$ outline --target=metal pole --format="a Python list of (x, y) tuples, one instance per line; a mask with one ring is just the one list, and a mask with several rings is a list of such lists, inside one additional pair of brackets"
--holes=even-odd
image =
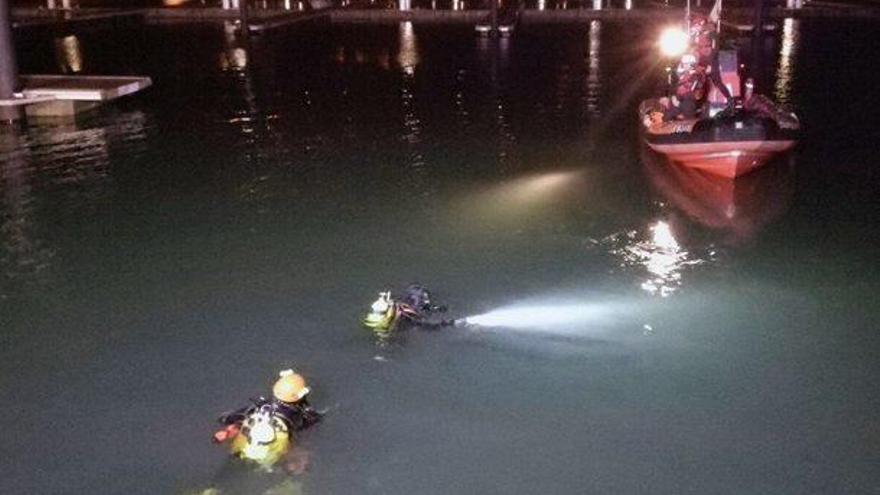
[(249, 23), (248, 0), (239, 0), (239, 11), (241, 30), (242, 35), (247, 39), (249, 35)]
[(764, 20), (764, 0), (754, 0), (754, 14), (752, 40), (752, 72), (756, 85), (762, 84), (763, 78), (763, 42)]
[(491, 10), (491, 33), (498, 33), (498, 0), (490, 0)]
[(756, 38), (760, 38), (763, 34), (764, 20), (764, 0), (755, 0), (754, 19), (754, 29), (753, 34)]
[(691, 8), (691, 0), (687, 0), (686, 6), (685, 19), (686, 28), (689, 34), (690, 30)]
[[(18, 70), (15, 55), (15, 50), (12, 35), (9, 0), (0, 0), (0, 99), (5, 100), (12, 99), (18, 87)], [(0, 106), (0, 121), (8, 122), (17, 120), (21, 118), (21, 109), (17, 106)]]

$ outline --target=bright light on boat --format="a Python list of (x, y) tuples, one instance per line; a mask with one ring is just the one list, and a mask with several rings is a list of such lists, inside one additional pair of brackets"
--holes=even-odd
[(684, 53), (688, 46), (688, 37), (686, 33), (680, 29), (675, 27), (671, 27), (664, 30), (661, 35), (659, 43), (660, 49), (665, 56), (672, 57), (678, 56)]

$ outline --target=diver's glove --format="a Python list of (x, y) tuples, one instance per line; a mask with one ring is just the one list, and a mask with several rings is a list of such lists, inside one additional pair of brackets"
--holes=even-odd
[(302, 415), (303, 421), (303, 428), (308, 427), (317, 423), (322, 419), (323, 414), (310, 406), (308, 406), (303, 409)]

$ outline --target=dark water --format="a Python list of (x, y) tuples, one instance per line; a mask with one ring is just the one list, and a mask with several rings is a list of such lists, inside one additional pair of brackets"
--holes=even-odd
[[(228, 493), (257, 493), (279, 482), (275, 493), (653, 493), (876, 493), (880, 484), (878, 249), (878, 64), (871, 24), (791, 21), (765, 46), (765, 91), (797, 109), (807, 129), (797, 152), (732, 185), (671, 168), (639, 148), (634, 109), (651, 92), (663, 69), (650, 48), (651, 29), (610, 24), (528, 29), (499, 45), (475, 38), (469, 30), (416, 26), (330, 26), (254, 39), (248, 50), (218, 27), (134, 28), (125, 37), (105, 31), (77, 33), (82, 72), (146, 74), (155, 79), (151, 91), (76, 122), (31, 127), (22, 137), (4, 135), (0, 273), (1, 381), (6, 430), (0, 446), (1, 493), (187, 493), (217, 485)], [(317, 406), (329, 409), (325, 423), (299, 437), (298, 453), (310, 461), (306, 474), (291, 478), (241, 473), (210, 440), (216, 415), (266, 390), (276, 370), (293, 365), (309, 377)], [(457, 314), (471, 315), (501, 307), (555, 305), (584, 317), (558, 327), (407, 333), (381, 346), (357, 322), (379, 289), (397, 289), (412, 280), (429, 285)], [(47, 33), (19, 33), (19, 56), (24, 72), (57, 72), (72, 59), (56, 55), (56, 41)]]

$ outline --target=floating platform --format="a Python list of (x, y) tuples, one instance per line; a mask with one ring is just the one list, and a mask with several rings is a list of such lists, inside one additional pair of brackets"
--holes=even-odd
[(94, 108), (109, 101), (138, 92), (150, 86), (152, 82), (149, 77), (133, 76), (23, 75), (18, 77), (22, 88), (15, 98), (1, 103), (7, 105), (21, 105), (25, 107), (25, 111), (28, 116), (71, 116)]
[(13, 28), (47, 27), (52, 28), (60, 25), (81, 27), (93, 25), (117, 25), (121, 22), (142, 22), (144, 18), (144, 9), (118, 8), (66, 8), (48, 9), (40, 7), (13, 7), (11, 11), (12, 23)]
[[(722, 21), (722, 25), (725, 27), (742, 33), (754, 31), (754, 24), (750, 24), (744, 23), (742, 24)], [(777, 30), (778, 26), (773, 23), (765, 23), (763, 26), (763, 32), (773, 32)]]

